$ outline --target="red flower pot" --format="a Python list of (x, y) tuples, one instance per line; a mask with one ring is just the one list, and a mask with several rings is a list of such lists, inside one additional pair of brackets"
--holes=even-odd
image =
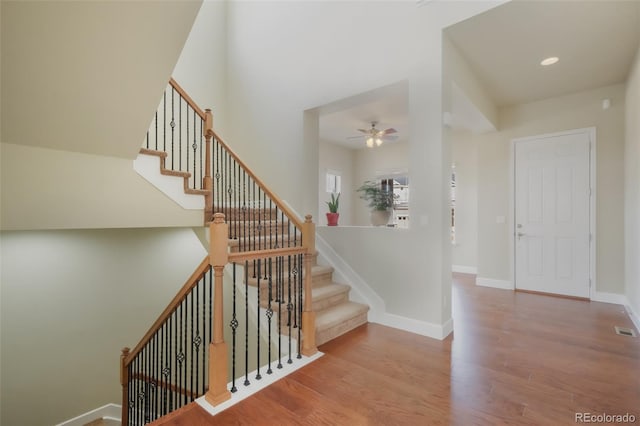
[(326, 213), (327, 221), (328, 226), (337, 226), (338, 224), (339, 213)]

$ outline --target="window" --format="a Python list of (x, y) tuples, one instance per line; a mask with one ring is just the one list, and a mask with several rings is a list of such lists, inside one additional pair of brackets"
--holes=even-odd
[(336, 194), (341, 192), (341, 176), (339, 171), (331, 170), (327, 170), (326, 175), (326, 192), (329, 193), (336, 193)]

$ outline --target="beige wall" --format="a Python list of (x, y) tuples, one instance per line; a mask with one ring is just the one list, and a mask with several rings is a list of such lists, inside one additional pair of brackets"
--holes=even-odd
[(190, 228), (166, 229), (133, 229), (5, 232), (0, 233), (1, 261), (1, 361), (2, 381), (1, 424), (6, 425), (44, 426), (61, 422), (109, 403), (120, 403), (121, 391), (119, 384), (119, 355), (122, 347), (135, 345), (205, 256), (203, 246)]
[(109, 228), (183, 226), (201, 226), (202, 220), (202, 210), (184, 210), (135, 172), (132, 160), (9, 144), (0, 144), (1, 230)]
[(640, 315), (640, 184), (640, 56), (640, 48), (636, 54), (635, 62), (628, 79), (626, 93), (625, 147), (625, 174), (624, 178), (625, 200), (625, 264), (626, 296), (636, 316)]
[(354, 159), (356, 151), (350, 149), (330, 142), (322, 141), (319, 144), (319, 149), (318, 156), (319, 160), (318, 175), (318, 204), (319, 208), (317, 218), (317, 224), (321, 226), (326, 225), (326, 213), (329, 211), (325, 201), (330, 201), (330, 194), (326, 192), (326, 174), (328, 170), (340, 171), (341, 177), (341, 192), (339, 208), (339, 226), (349, 226), (353, 225), (353, 194), (356, 187), (353, 176), (354, 174)]
[(188, 1), (2, 1), (2, 37), (2, 131), (0, 142), (26, 145), (134, 159), (138, 151), (159, 100), (203, 1)]
[[(500, 131), (475, 137), (478, 147), (478, 244), (481, 249), (478, 253), (478, 277), (512, 281), (510, 258), (511, 245), (509, 232), (510, 226), (510, 152), (512, 139), (579, 128), (596, 127), (596, 186), (597, 198), (596, 215), (597, 261), (596, 291), (623, 294), (624, 272), (623, 191), (620, 183), (624, 181), (623, 167), (624, 157), (624, 85), (615, 85), (518, 106), (500, 109)], [(611, 108), (603, 110), (601, 106), (604, 98), (611, 99)], [(506, 216), (507, 223), (497, 225), (495, 216)]]
[(477, 267), (477, 257), (478, 245), (477, 236), (478, 232), (477, 169), (478, 146), (471, 133), (463, 130), (452, 131), (452, 160), (455, 165), (456, 181), (456, 217), (455, 221), (456, 235), (456, 241), (452, 249), (452, 265), (459, 266), (473, 269)]
[[(315, 126), (306, 111), (352, 96), (402, 81), (408, 81), (409, 101), (409, 142), (408, 155), (412, 186), (411, 198), (412, 230), (393, 241), (397, 250), (404, 250), (402, 257), (393, 256), (378, 264), (370, 263), (364, 255), (352, 264), (365, 265), (373, 287), (380, 288), (389, 283), (382, 281), (389, 271), (401, 271), (405, 279), (394, 281), (393, 304), (399, 308), (397, 314), (441, 325), (450, 319), (451, 274), (450, 239), (446, 228), (448, 204), (448, 182), (450, 151), (442, 136), (442, 28), (496, 6), (499, 2), (432, 2), (426, 7), (416, 7), (415, 2), (230, 2), (228, 9), (228, 91), (230, 123), (228, 141), (259, 176), (299, 212), (318, 212), (317, 181), (318, 145), (306, 132)], [(385, 55), (384, 66), (365, 66), (371, 59), (372, 47)], [(373, 248), (378, 240), (374, 234), (363, 234), (358, 242)], [(370, 32), (370, 22), (385, 23), (385, 31)]]

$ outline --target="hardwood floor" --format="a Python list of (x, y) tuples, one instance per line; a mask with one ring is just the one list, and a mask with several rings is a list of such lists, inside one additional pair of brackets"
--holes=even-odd
[(633, 327), (622, 306), (551, 297), (475, 286), (473, 275), (454, 274), (453, 296), (455, 332), (442, 342), (374, 324), (367, 324), (322, 346), (325, 356), (214, 417), (210, 417), (195, 403), (154, 423), (158, 425), (524, 425), (552, 425), (575, 424), (575, 413), (622, 415), (630, 413), (640, 425), (640, 339), (616, 335), (613, 326)]

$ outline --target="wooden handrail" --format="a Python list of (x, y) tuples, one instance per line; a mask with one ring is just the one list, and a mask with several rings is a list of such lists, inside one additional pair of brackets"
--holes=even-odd
[(172, 77), (168, 83), (179, 93), (181, 97), (185, 99), (189, 106), (194, 109), (199, 116), (204, 120), (206, 119), (205, 113), (186, 92)]
[(150, 382), (155, 381), (158, 387), (167, 389), (180, 394), (185, 395), (193, 399), (198, 398), (200, 395), (197, 393), (178, 386), (174, 384), (166, 382), (162, 380), (157, 380), (155, 377), (146, 375), (142, 373), (135, 373), (135, 371), (132, 375), (132, 379), (143, 380), (141, 381)]
[(258, 185), (266, 194), (285, 214), (291, 222), (293, 222), (296, 227), (301, 230), (303, 229), (303, 221), (287, 206), (281, 200), (274, 192), (270, 190), (264, 182), (253, 173), (253, 172), (223, 140), (214, 132), (213, 133), (214, 137), (226, 150), (229, 154), (240, 166)]
[(292, 247), (273, 249), (268, 249), (251, 251), (230, 253), (228, 256), (229, 262), (233, 262), (237, 263), (247, 261), (275, 257), (292, 255), (303, 254), (307, 252), (307, 247), (296, 246)]
[(131, 363), (157, 331), (159, 330), (173, 312), (189, 293), (198, 283), (201, 278), (210, 269), (209, 257), (208, 254), (187, 281), (154, 323), (134, 349), (130, 351), (124, 360), (124, 365), (127, 366)]

